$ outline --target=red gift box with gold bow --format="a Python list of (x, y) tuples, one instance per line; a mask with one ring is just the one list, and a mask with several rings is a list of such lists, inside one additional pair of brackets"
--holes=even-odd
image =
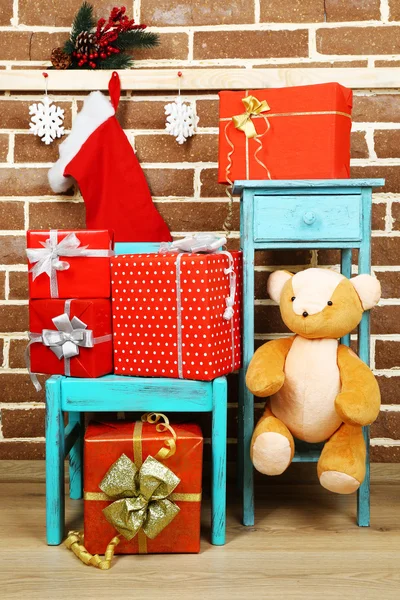
[(350, 177), (350, 147), (352, 91), (336, 83), (323, 84), (275, 89), (246, 90), (237, 92), (227, 91), (220, 92), (219, 150), (219, 163), (218, 178), (220, 183), (231, 183), (237, 180), (294, 179), (337, 179)]
[(174, 553), (197, 553), (200, 549), (200, 518), (201, 506), (203, 438), (199, 426), (194, 424), (170, 425), (168, 419), (159, 413), (152, 413), (135, 422), (91, 422), (87, 428), (84, 444), (84, 546), (89, 553), (105, 554), (108, 545), (117, 535), (115, 554)]

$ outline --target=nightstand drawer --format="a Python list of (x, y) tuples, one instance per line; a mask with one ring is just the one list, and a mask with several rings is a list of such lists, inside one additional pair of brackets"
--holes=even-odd
[(297, 241), (301, 242), (314, 241), (357, 241), (361, 240), (361, 195), (352, 195), (282, 196), (254, 195), (254, 241)]

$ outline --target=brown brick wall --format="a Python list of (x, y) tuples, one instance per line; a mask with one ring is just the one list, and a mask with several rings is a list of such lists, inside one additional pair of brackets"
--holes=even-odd
[[(160, 48), (136, 54), (136, 67), (239, 67), (251, 69), (274, 67), (371, 67), (400, 66), (400, 0), (366, 0), (355, 2), (340, 0), (237, 0), (233, 3), (207, 0), (195, 3), (190, 0), (130, 1), (126, 4), (128, 12), (161, 33)], [(47, 169), (57, 156), (59, 141), (47, 147), (29, 134), (28, 104), (40, 98), (41, 93), (11, 92), (0, 96), (0, 458), (44, 458), (44, 393), (37, 394), (30, 383), (24, 365), (27, 319), (27, 286), (24, 231), (29, 227), (81, 227), (84, 223), (84, 208), (77, 190), (55, 197), (47, 184)], [(382, 393), (384, 408), (372, 431), (372, 458), (377, 461), (400, 461), (400, 90), (354, 90), (352, 149), (352, 176), (357, 177), (386, 177), (386, 187), (374, 196), (372, 257), (374, 269), (382, 285), (383, 298), (372, 319), (371, 358)], [(137, 151), (157, 206), (175, 234), (199, 230), (221, 230), (228, 209), (224, 186), (217, 184), (218, 94), (190, 92), (187, 96), (194, 104), (200, 118), (198, 134), (182, 147), (164, 133), (164, 104), (175, 96), (171, 93), (131, 92), (123, 95), (118, 113), (120, 121)], [(67, 38), (66, 30), (82, 0), (2, 0), (0, 14), (0, 68), (43, 68), (52, 48)], [(266, 295), (266, 282), (270, 272), (281, 265), (298, 271), (315, 259), (311, 251), (259, 252), (256, 258), (256, 308), (257, 344), (285, 331), (277, 308)], [(65, 128), (70, 129), (73, 117), (82, 104), (82, 93), (59, 92), (58, 103), (65, 111)], [(234, 454), (236, 430), (237, 376), (231, 376), (229, 420), (230, 456)], [(319, 265), (337, 267), (339, 256), (335, 251), (318, 251)], [(238, 247), (239, 213), (235, 202), (230, 246)], [(106, 0), (95, 0), (99, 16), (115, 4)], [(205, 435), (209, 434), (209, 420), (204, 418)]]

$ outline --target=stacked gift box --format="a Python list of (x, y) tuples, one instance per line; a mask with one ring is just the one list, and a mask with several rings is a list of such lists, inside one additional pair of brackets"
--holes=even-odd
[[(240, 336), (241, 300), (241, 253), (224, 251), (204, 252), (176, 252), (184, 249), (189, 240), (173, 243), (170, 252), (155, 254), (123, 255), (117, 256), (112, 260), (112, 287), (115, 373), (123, 375), (166, 377), (209, 381), (240, 368), (241, 352)], [(207, 236), (195, 236), (192, 244), (207, 248)], [(217, 246), (227, 240), (217, 238)]]
[[(112, 340), (114, 344), (114, 373), (124, 375), (185, 378), (208, 381), (240, 368), (241, 253), (222, 250), (227, 239), (202, 234), (160, 247), (160, 253), (112, 256), (113, 240), (108, 231), (28, 231), (30, 341), (30, 373), (38, 372), (78, 377), (98, 377), (113, 371)], [(142, 421), (90, 423), (85, 434), (84, 501), (85, 542), (75, 533), (67, 539), (78, 555), (87, 556), (87, 552), (104, 553), (111, 547), (113, 553), (198, 552), (200, 547), (200, 518), (203, 440), (200, 428), (194, 424), (170, 425), (165, 415), (149, 414)]]
[(27, 250), (29, 265), (29, 348), (31, 373), (62, 374), (77, 377), (98, 377), (112, 372), (113, 367), (111, 317), (110, 257), (113, 250), (113, 235), (108, 231), (51, 231), (27, 231)]

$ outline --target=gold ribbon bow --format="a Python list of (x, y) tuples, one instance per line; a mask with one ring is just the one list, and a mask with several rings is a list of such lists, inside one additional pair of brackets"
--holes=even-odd
[(232, 119), (235, 127), (245, 133), (246, 138), (255, 138), (257, 134), (252, 118), (254, 116), (260, 115), (262, 113), (270, 110), (268, 103), (264, 100), (260, 101), (255, 97), (251, 95), (241, 99), (245, 108), (245, 112), (239, 115), (233, 116)]
[(121, 534), (129, 541), (142, 529), (148, 538), (153, 539), (173, 520), (180, 510), (178, 506), (168, 498), (180, 482), (179, 478), (167, 467), (151, 456), (147, 457), (140, 469), (123, 453), (120, 458), (113, 464), (101, 482), (99, 487), (105, 494), (116, 501), (102, 510), (105, 517), (115, 528)]

